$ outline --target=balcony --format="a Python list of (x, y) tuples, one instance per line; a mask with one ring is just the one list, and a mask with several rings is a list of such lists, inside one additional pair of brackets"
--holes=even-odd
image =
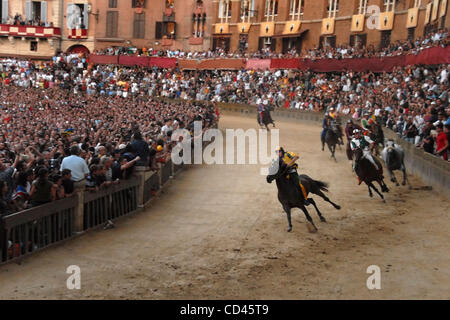
[(163, 38), (161, 43), (163, 47), (164, 46), (172, 46), (174, 41), (172, 40), (174, 39), (164, 38)]
[(0, 24), (0, 36), (24, 37), (45, 38), (61, 37), (61, 28), (51, 27), (27, 26), (15, 25)]
[(203, 43), (203, 37), (191, 37), (189, 40), (189, 44), (192, 45), (202, 45)]
[(69, 29), (68, 39), (87, 39), (88, 37), (87, 32), (89, 31), (86, 29)]

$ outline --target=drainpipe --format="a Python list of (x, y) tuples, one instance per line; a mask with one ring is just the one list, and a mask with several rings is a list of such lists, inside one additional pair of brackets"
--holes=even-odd
[(63, 36), (64, 24), (63, 26), (64, 20), (64, 0), (59, 0), (59, 7), (58, 9), (60, 14), (59, 15), (59, 23), (61, 31), (61, 36), (59, 41), (58, 50), (61, 51), (62, 51), (62, 46)]

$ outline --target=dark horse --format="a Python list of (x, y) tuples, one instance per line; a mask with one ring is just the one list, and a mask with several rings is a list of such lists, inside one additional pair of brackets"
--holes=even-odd
[(322, 150), (324, 150), (324, 144), (326, 143), (331, 153), (331, 158), (333, 158), (337, 163), (337, 160), (335, 156), (336, 144), (337, 146), (340, 142), (341, 131), (337, 123), (333, 122), (327, 130), (324, 141), (322, 141)]
[(379, 169), (378, 171), (369, 160), (363, 158), (363, 152), (361, 148), (357, 148), (354, 152), (354, 157), (356, 165), (356, 169), (355, 171), (361, 182), (365, 182), (368, 187), (370, 197), (374, 197), (371, 190), (372, 187), (376, 192), (383, 200), (385, 203), (384, 197), (378, 190), (372, 182), (375, 181), (380, 185), (382, 192), (390, 192), (383, 180), (383, 169), (381, 164), (374, 156), (374, 159)]
[[(283, 208), (287, 215), (288, 223), (288, 232), (292, 231), (291, 214), (291, 208), (298, 208), (302, 210), (310, 224), (306, 224), (310, 232), (316, 232), (317, 230), (312, 219), (304, 205), (304, 196), (297, 186), (295, 186), (292, 179), (288, 179), (285, 169), (279, 167), (275, 161), (269, 170), (269, 174), (267, 177), (267, 182), (270, 183), (274, 180), (276, 180), (278, 191), (278, 198)], [(315, 194), (321, 197), (326, 201), (332, 204), (335, 208), (339, 210), (340, 206), (332, 202), (322, 191), (328, 191), (326, 183), (312, 179), (306, 175), (300, 175), (299, 179), (305, 188), (307, 193)], [(312, 198), (307, 198), (313, 205), (322, 222), (326, 222), (326, 220), (322, 215), (315, 202)]]
[(275, 124), (271, 116), (270, 112), (273, 111), (273, 107), (267, 106), (266, 106), (262, 112), (262, 120), (260, 114), (258, 111), (257, 118), (258, 122), (260, 126), (265, 126), (266, 129), (269, 130), (268, 125), (271, 124), (275, 127)]

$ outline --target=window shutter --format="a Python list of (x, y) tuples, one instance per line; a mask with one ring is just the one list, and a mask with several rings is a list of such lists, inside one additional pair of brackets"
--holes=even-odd
[(259, 37), (258, 45), (258, 49), (259, 51), (263, 49), (264, 43), (264, 37)]
[(31, 1), (29, 0), (27, 0), (25, 4), (25, 14), (27, 22), (28, 24), (28, 21), (32, 20), (32, 12)]
[(113, 12), (112, 30), (112, 35), (113, 37), (117, 37), (118, 35), (118, 12)]
[(351, 47), (354, 47), (355, 43), (355, 35), (350, 35), (349, 44)]
[(107, 12), (106, 27), (106, 37), (112, 37), (112, 26), (113, 12), (109, 11)]
[(140, 19), (139, 28), (140, 32), (139, 35), (141, 39), (145, 38), (145, 13), (141, 13), (143, 14), (140, 14)]
[(2, 0), (2, 18), (1, 16), (2, 23), (6, 23), (7, 22), (8, 14), (8, 0)]
[(273, 53), (274, 52), (276, 51), (276, 41), (277, 39), (275, 38), (271, 38), (271, 42), (270, 49)]
[(176, 35), (177, 31), (176, 28), (177, 30), (177, 25), (178, 24), (174, 23), (174, 27), (173, 31), (174, 29), (173, 37), (171, 38), (176, 39)]
[(41, 4), (41, 14), (40, 12), (41, 17), (41, 21), (45, 23), (47, 22), (47, 1), (42, 1)]
[(155, 39), (161, 39), (162, 37), (162, 22), (156, 22), (155, 29)]
[(83, 17), (85, 28), (86, 29), (90, 28), (89, 27), (89, 17), (88, 8), (88, 4), (86, 4), (88, 3), (84, 4)]
[(320, 36), (319, 39), (319, 44), (318, 48), (320, 51), (323, 47), (324, 36)]
[(367, 34), (361, 34), (360, 37), (361, 41), (361, 45), (364, 47), (366, 46), (367, 38)]

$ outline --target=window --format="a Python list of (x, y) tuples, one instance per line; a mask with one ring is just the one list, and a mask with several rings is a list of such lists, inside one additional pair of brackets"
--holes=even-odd
[(380, 47), (381, 49), (385, 48), (389, 46), (391, 41), (391, 30), (384, 30), (386, 31), (381, 31), (381, 36)]
[(339, 0), (325, 0), (327, 1), (327, 5), (326, 9), (328, 16), (328, 18), (336, 17), (337, 13), (339, 9)]
[(266, 0), (265, 15), (265, 17), (270, 16), (277, 16), (278, 14), (278, 0)]
[(230, 0), (221, 0), (219, 3), (219, 7), (218, 18), (228, 18), (232, 16), (232, 4)]
[(106, 33), (106, 37), (117, 37), (118, 25), (118, 11), (107, 11)]
[(304, 8), (304, 0), (291, 0), (290, 3), (290, 15), (292, 20), (300, 20), (300, 16), (301, 18), (303, 16)]
[(349, 43), (351, 47), (360, 48), (362, 48), (366, 46), (367, 36), (367, 34), (352, 34), (354, 35), (350, 35), (350, 39)]
[(164, 38), (171, 39), (176, 39), (176, 23), (174, 22), (156, 22), (155, 29), (155, 39), (160, 39)]
[(395, 3), (396, 5), (396, 0), (384, 0), (384, 6), (385, 12), (394, 11)]
[(88, 9), (88, 3), (82, 4), (67, 3), (67, 10), (66, 14), (67, 18), (66, 20), (68, 29), (88, 29), (89, 16)]
[(176, 37), (176, 23), (174, 22), (165, 22), (164, 26), (166, 27), (164, 29), (163, 27), (164, 35), (162, 36), (166, 36), (169, 39), (175, 39)]
[(248, 17), (254, 17), (255, 11), (255, 0), (241, 0), (241, 17), (243, 20)]
[(415, 37), (415, 29), (413, 26), (412, 28), (408, 28), (408, 40), (410, 41), (414, 41)]
[(145, 0), (132, 0), (132, 8), (145, 8)]
[(192, 36), (198, 38), (203, 37), (205, 33), (206, 27), (206, 13), (200, 14), (195, 14), (194, 12), (192, 19), (192, 24), (193, 22), (192, 29)]
[(40, 21), (41, 15), (41, 2), (33, 1), (32, 4), (32, 20), (35, 21)]
[(134, 16), (134, 20), (133, 37), (139, 39), (143, 39), (145, 36), (145, 13), (135, 13)]
[(109, 0), (109, 8), (117, 8), (117, 0)]
[(36, 41), (31, 41), (30, 44), (30, 51), (35, 51), (35, 53), (38, 49), (38, 42)]
[(367, 8), (367, 4), (368, 0), (356, 0), (357, 2), (357, 9), (356, 14), (366, 14)]

